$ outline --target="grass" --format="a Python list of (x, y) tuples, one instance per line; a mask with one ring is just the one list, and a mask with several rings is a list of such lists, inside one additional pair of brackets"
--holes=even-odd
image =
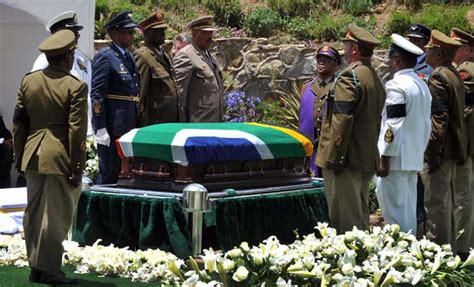
[[(118, 286), (116, 287), (125, 286), (152, 286), (148, 283), (136, 283), (127, 278), (99, 277), (94, 273), (84, 274), (74, 274), (72, 266), (63, 268), (63, 270), (69, 278), (77, 278), (79, 282), (78, 286), (98, 286), (107, 287)], [(28, 278), (30, 269), (25, 267), (3, 266), (0, 269), (0, 287), (8, 287), (39, 286), (47, 286), (42, 284), (33, 284), (28, 282)], [(158, 286), (160, 285), (154, 282), (153, 286)]]

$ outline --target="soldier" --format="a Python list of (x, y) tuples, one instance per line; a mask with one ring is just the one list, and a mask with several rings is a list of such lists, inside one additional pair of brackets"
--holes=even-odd
[(470, 248), (474, 247), (474, 232), (473, 228), (474, 224), (473, 212), (473, 179), (472, 158), (474, 155), (474, 119), (473, 115), (474, 95), (474, 36), (471, 35), (459, 29), (454, 28), (450, 36), (462, 44), (457, 50), (453, 61), (458, 65), (457, 69), (463, 81), (466, 92), (465, 97), (464, 115), (467, 141), (467, 157), (464, 165), (456, 166), (456, 192), (457, 196), (455, 206), (456, 229), (458, 237), (457, 246), (459, 255), (465, 260), (469, 254)]
[(163, 22), (163, 13), (156, 13), (139, 23), (139, 28), (144, 32), (145, 45), (134, 52), (134, 54), (140, 76), (140, 113), (139, 117), (141, 126), (145, 126), (159, 123), (174, 122), (178, 122), (177, 85), (174, 70), (172, 66), (172, 58), (161, 46), (165, 40), (165, 32), (167, 25)]
[[(324, 45), (319, 48), (316, 54), (317, 63), (316, 70), (317, 74), (315, 78), (304, 85), (302, 89), (302, 94), (300, 108), (300, 115), (299, 130), (313, 141), (318, 140), (321, 132), (322, 117), (325, 109), (327, 94), (333, 88), (332, 84), (334, 83), (336, 71), (341, 63), (341, 59), (338, 51), (329, 45)], [(315, 173), (316, 176), (321, 177), (322, 173), (321, 172), (314, 163), (317, 148), (317, 144), (315, 144), (313, 155), (311, 159), (311, 168)]]
[(100, 50), (93, 59), (92, 68), (92, 86), (91, 90), (92, 112), (92, 124), (97, 137), (99, 164), (99, 173), (98, 182), (102, 184), (112, 184), (117, 182), (120, 171), (120, 161), (115, 144), (115, 140), (132, 129), (137, 127), (137, 105), (139, 101), (139, 75), (133, 57), (128, 49), (132, 46), (134, 33), (137, 25), (132, 19), (128, 11), (123, 11), (110, 20), (105, 26), (113, 42), (110, 46)]
[[(84, 28), (78, 24), (77, 13), (73, 11), (66, 11), (52, 18), (45, 26), (46, 30), (52, 34), (64, 29), (68, 29), (74, 32), (76, 36), (76, 42), (80, 36), (79, 32)], [(87, 56), (86, 56), (76, 48), (74, 56), (74, 63), (70, 73), (77, 78), (87, 83), (90, 94), (91, 80), (91, 63)], [(44, 69), (48, 66), (48, 62), (44, 53), (43, 53), (38, 56), (31, 71), (35, 71)], [(92, 125), (90, 119), (91, 119), (90, 98), (88, 97), (89, 106), (88, 113), (88, 135), (93, 135)]]
[(416, 234), (417, 222), (416, 214), (417, 182), (417, 173), (423, 170), (423, 156), (429, 137), (431, 129), (431, 95), (427, 84), (414, 73), (417, 57), (423, 54), (422, 50), (405, 38), (397, 34), (392, 34), (392, 43), (389, 50), (389, 68), (394, 77), (385, 84), (387, 96), (382, 116), (382, 125), (378, 142), (378, 147), (381, 158), (378, 174), (376, 194), (385, 222), (389, 224), (398, 224), (402, 232)]
[(182, 33), (184, 34), (179, 34), (174, 38), (172, 52), (173, 56), (175, 56), (180, 50), (186, 46), (191, 43), (191, 37), (187, 34), (186, 34)]
[(424, 47), (428, 44), (431, 34), (431, 30), (425, 26), (420, 24), (413, 24), (408, 27), (407, 37), (410, 41), (424, 51), (424, 53), (418, 57), (416, 66), (414, 70), (416, 74), (426, 82), (427, 82), (432, 72), (433, 68), (426, 62), (427, 56), (426, 51), (426, 47)]
[(67, 278), (61, 271), (63, 248), (62, 244), (72, 223), (73, 217), (80, 194), (80, 186), (83, 170), (85, 166), (86, 147), (85, 143), (87, 128), (87, 85), (69, 73), (74, 63), (74, 51), (76, 47), (76, 36), (71, 30), (62, 30), (50, 36), (39, 45), (39, 50), (45, 54), (49, 64), (46, 69), (27, 74), (22, 81), (19, 91), (14, 116), (14, 146), (16, 157), (16, 168), (21, 173), (25, 173), (27, 180), (27, 205), (23, 222), (28, 259), (31, 270), (29, 281), (47, 284), (76, 284), (76, 280)]
[(383, 85), (371, 64), (373, 49), (381, 43), (367, 31), (354, 24), (350, 24), (344, 41), (344, 57), (348, 65), (337, 77), (333, 94), (328, 98), (327, 111), (324, 115), (322, 129), (316, 159), (316, 164), (323, 168), (323, 173), (328, 204), (330, 221), (339, 233), (350, 230), (355, 226), (362, 229), (369, 229), (369, 184), (374, 175), (379, 163), (379, 154), (377, 148), (377, 140), (380, 129), (381, 114), (385, 99), (385, 91)]
[(216, 59), (210, 53), (209, 48), (212, 43), (213, 32), (218, 30), (212, 26), (213, 16), (203, 16), (193, 21), (187, 25), (187, 29), (190, 29), (192, 33), (192, 43), (183, 48), (174, 58), (174, 65), (179, 91), (179, 122), (218, 122), (222, 121), (224, 110), (223, 93), (224, 93), (222, 76)]
[(427, 46), (427, 63), (434, 69), (429, 81), (429, 86), (432, 97), (432, 108), (431, 112), (432, 132), (425, 153), (425, 166), (421, 176), (425, 189), (425, 205), (427, 217), (427, 237), (439, 244), (451, 244), (453, 249), (456, 250), (456, 240), (454, 210), (458, 191), (454, 189), (456, 164), (463, 164), (466, 159), (466, 136), (464, 120), (465, 89), (459, 74), (453, 66), (452, 62), (457, 49), (461, 44), (457, 41), (450, 38), (439, 31), (433, 29), (430, 41)]

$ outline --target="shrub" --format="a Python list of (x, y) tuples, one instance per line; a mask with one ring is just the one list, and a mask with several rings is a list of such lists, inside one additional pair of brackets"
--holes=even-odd
[(298, 17), (305, 17), (309, 16), (316, 7), (320, 4), (321, 0), (291, 0), (293, 1), (285, 0), (267, 0), (267, 5), (272, 9), (279, 12), (281, 16), (287, 18), (300, 16)]
[(451, 28), (456, 27), (468, 32), (472, 33), (474, 30), (470, 25), (466, 17), (467, 12), (472, 8), (472, 6), (466, 5), (450, 6), (452, 5), (441, 5), (438, 4), (434, 5), (426, 5), (422, 11), (418, 14), (414, 16), (414, 22), (419, 23), (426, 25), (432, 29), (436, 29), (449, 35)]
[(372, 0), (344, 0), (342, 1), (337, 1), (337, 8), (343, 9), (346, 13), (356, 16), (364, 13), (368, 11), (372, 6), (373, 5)]
[(276, 29), (280, 28), (286, 23), (281, 17), (279, 13), (271, 9), (258, 7), (250, 12), (247, 16), (244, 23), (244, 28), (250, 36), (259, 37), (268, 37), (272, 35)]
[(412, 23), (410, 13), (409, 13), (405, 11), (394, 11), (390, 16), (386, 24), (386, 34), (391, 35), (389, 34), (396, 33), (402, 35), (407, 31), (410, 24)]
[(289, 33), (298, 39), (315, 39), (316, 37), (316, 26), (320, 25), (316, 21), (312, 19), (308, 20), (304, 18), (300, 17), (296, 17), (291, 19), (288, 23), (286, 27), (287, 32)]
[(251, 122), (258, 121), (259, 117), (259, 113), (257, 108), (260, 102), (260, 98), (253, 96), (246, 95), (244, 91), (235, 90), (223, 95), (226, 103), (226, 112), (224, 116), (224, 121), (231, 122)]
[(206, 8), (210, 10), (214, 16), (214, 19), (217, 25), (221, 26), (234, 27), (241, 28), (243, 24), (243, 17), (242, 8), (239, 0), (208, 0), (206, 4)]

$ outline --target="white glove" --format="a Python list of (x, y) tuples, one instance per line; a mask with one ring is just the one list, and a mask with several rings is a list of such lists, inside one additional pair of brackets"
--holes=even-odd
[(97, 144), (104, 145), (108, 147), (110, 146), (110, 137), (106, 129), (107, 128), (101, 128), (103, 129), (99, 129), (96, 134), (96, 140)]

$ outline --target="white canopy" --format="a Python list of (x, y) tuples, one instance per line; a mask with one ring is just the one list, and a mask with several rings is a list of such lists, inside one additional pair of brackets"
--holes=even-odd
[(50, 33), (45, 29), (45, 24), (53, 17), (65, 11), (71, 10), (76, 11), (79, 23), (84, 26), (79, 41), (79, 49), (91, 59), (94, 53), (93, 49), (94, 27), (95, 0), (0, 0), (0, 112), (3, 116), (6, 126), (11, 130), (13, 112), (15, 104), (17, 92), (20, 82), (24, 75), (30, 71), (36, 58), (39, 54), (37, 47)]

